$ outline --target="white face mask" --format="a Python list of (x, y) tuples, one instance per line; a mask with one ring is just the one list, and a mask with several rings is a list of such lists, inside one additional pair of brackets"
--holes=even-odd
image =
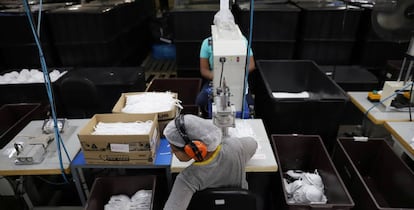
[(285, 179), (284, 180), (285, 189), (288, 195), (289, 202), (294, 203), (326, 203), (327, 199), (324, 193), (324, 186), (321, 178), (316, 170), (314, 173), (308, 173), (297, 171), (290, 170), (286, 172), (289, 177), (296, 180), (290, 183)]

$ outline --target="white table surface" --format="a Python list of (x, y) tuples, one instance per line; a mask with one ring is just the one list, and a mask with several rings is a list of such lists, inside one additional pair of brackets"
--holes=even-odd
[[(57, 150), (56, 141), (52, 141), (48, 147), (45, 159), (40, 164), (24, 165), (16, 165), (15, 160), (16, 152), (15, 154), (14, 143), (19, 136), (34, 137), (42, 134), (41, 128), (43, 124), (43, 120), (36, 120), (31, 122), (14, 137), (4, 148), (0, 150), (0, 175), (4, 176), (21, 175), (44, 175), (61, 174), (59, 158)], [(70, 158), (73, 159), (80, 149), (80, 143), (77, 134), (90, 119), (71, 119), (66, 121), (64, 132), (60, 135)], [(67, 158), (64, 149), (61, 149), (63, 166), (65, 173), (70, 173), (70, 162)]]
[[(386, 111), (386, 107), (382, 104), (378, 104), (377, 106), (373, 108), (369, 111), (367, 116), (373, 123), (377, 125), (381, 125), (385, 123), (387, 121), (392, 121), (396, 122), (403, 121), (409, 121), (409, 113), (406, 111)], [(370, 101), (367, 99), (368, 93), (369, 92), (347, 92), (352, 102), (361, 112), (365, 114), (367, 110), (368, 110), (373, 106), (377, 104), (378, 102), (374, 103)], [(414, 117), (414, 112), (413, 114), (413, 119)]]
[(391, 134), (395, 140), (409, 157), (414, 160), (414, 149), (410, 144), (412, 141), (414, 137), (414, 122), (386, 122), (384, 126)]
[[(275, 157), (265, 130), (264, 125), (261, 119), (236, 119), (236, 128), (229, 129), (229, 134), (232, 135), (241, 137), (242, 136), (252, 136), (258, 143), (258, 148), (255, 154), (252, 158), (247, 164), (246, 168), (246, 172), (277, 172), (278, 168)], [(171, 173), (178, 173), (188, 166), (192, 163), (192, 161), (186, 162), (180, 162), (173, 154), (171, 165)]]

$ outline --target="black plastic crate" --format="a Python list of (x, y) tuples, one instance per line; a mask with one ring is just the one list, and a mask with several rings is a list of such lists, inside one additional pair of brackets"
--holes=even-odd
[(357, 38), (363, 40), (381, 40), (381, 39), (375, 31), (374, 31), (371, 18), (372, 12), (372, 8), (362, 5), (359, 6), (364, 9), (361, 15), (361, 17), (357, 35)]
[(84, 210), (102, 210), (107, 203), (113, 195), (118, 195), (122, 194), (131, 197), (139, 190), (152, 190), (151, 206), (150, 210), (155, 209), (154, 204), (157, 200), (156, 195), (156, 176), (146, 175), (147, 176), (141, 175), (143, 176), (130, 176), (104, 177), (96, 178), (91, 189), (90, 195)]
[(344, 66), (338, 65), (340, 66), (320, 66), (320, 69), (332, 79), (345, 91), (368, 91), (377, 90), (379, 87), (379, 82), (376, 76), (365, 68), (360, 66), (352, 65)]
[(19, 104), (6, 104), (0, 107), (0, 150), (6, 145), (32, 120), (36, 118), (42, 116), (37, 116), (39, 109), (42, 105), (39, 103), (23, 103)]
[[(0, 84), (0, 104), (28, 103), (49, 103), (46, 88), (44, 83), (19, 83), (17, 84)], [(51, 72), (55, 69), (62, 73), (63, 72), (71, 69), (69, 68), (51, 68), (47, 69)], [(52, 88), (54, 93), (56, 94), (58, 90), (56, 85), (60, 78), (58, 80), (52, 83)], [(1, 72), (1, 75), (14, 71), (20, 72), (22, 70), (11, 69)], [(55, 102), (58, 107), (60, 103), (59, 99), (55, 94)], [(65, 76), (63, 75), (61, 78)], [(40, 71), (42, 70), (38, 69)]]
[(284, 173), (290, 170), (301, 170), (307, 172), (313, 172), (316, 168), (324, 184), (324, 192), (327, 198), (327, 204), (309, 204), (287, 203), (287, 194), (282, 180), (282, 188), (285, 205), (283, 209), (295, 210), (298, 209), (350, 209), (354, 207), (354, 202), (349, 193), (335, 167), (326, 149), (319, 136), (311, 135), (280, 135), (272, 134), (272, 140), (273, 150), (277, 160), (279, 173), (281, 180), (284, 176)]
[(355, 6), (346, 5), (338, 1), (337, 4), (325, 2), (300, 2), (295, 4), (302, 9), (301, 16), (299, 22), (299, 31), (300, 39), (323, 39), (346, 40), (355, 40), (357, 35), (358, 27), (363, 9)]
[[(34, 43), (10, 44), (0, 44), (0, 55), (4, 61), (4, 65), (9, 68), (38, 68), (41, 66), (40, 62), (39, 51), (37, 45), (33, 42)], [(60, 60), (56, 50), (52, 44), (48, 43), (41, 43), (42, 47), (43, 54), (45, 58), (47, 66), (61, 66)]]
[(182, 41), (186, 40), (199, 41), (201, 46), (201, 41), (210, 36), (211, 36), (211, 26), (213, 23), (214, 16), (220, 9), (218, 4), (207, 4), (209, 5), (201, 4), (195, 5), (185, 5), (174, 7), (169, 13), (171, 22), (169, 24), (173, 31), (174, 41)]
[(352, 61), (354, 46), (356, 42), (353, 40), (302, 40), (297, 43), (296, 53), (295, 58), (302, 60), (311, 60), (315, 61), (319, 65), (350, 65)]
[(397, 156), (389, 145), (382, 139), (368, 139), (368, 141), (357, 141), (352, 138), (339, 138), (333, 154), (333, 161), (352, 196), (355, 202), (355, 207), (358, 209), (370, 210), (375, 209), (389, 210), (394, 209), (414, 209), (414, 195), (411, 190), (414, 188), (414, 174), (404, 162)]
[(89, 4), (75, 5), (68, 7), (51, 10), (47, 13), (49, 20), (54, 42), (58, 44), (72, 42), (88, 43), (89, 42), (107, 42), (116, 38), (118, 34), (129, 30), (133, 27), (140, 24), (147, 19), (148, 19), (149, 15), (142, 17), (139, 16), (146, 13), (143, 8), (138, 9), (133, 3), (127, 3), (117, 4), (113, 3), (111, 4)]
[(63, 65), (66, 66), (111, 66), (120, 61), (126, 55), (124, 50), (120, 48), (120, 40), (118, 39), (109, 42), (95, 43), (71, 43), (57, 44), (56, 47)]
[[(143, 53), (149, 54), (151, 44), (149, 40), (148, 24), (143, 24), (141, 25), (130, 29), (130, 30), (119, 33), (114, 39), (107, 41), (81, 42), (77, 42), (57, 43), (56, 48), (63, 66), (113, 66), (118, 65), (127, 57), (138, 49)], [(142, 59), (143, 55), (137, 54), (137, 60)]]
[(200, 41), (177, 41), (175, 42), (176, 48), (176, 61), (177, 67), (192, 68), (199, 68), (200, 54), (200, 50), (202, 42), (202, 40)]
[[(314, 62), (306, 60), (257, 60), (257, 65), (259, 73), (256, 78), (255, 95), (255, 112), (258, 117), (263, 118), (268, 134), (290, 134), (294, 133), (320, 135), (324, 142), (326, 147), (330, 150), (335, 141), (340, 122), (346, 103), (349, 99), (345, 92), (333, 81), (324, 74)], [(274, 98), (272, 92), (283, 92), (298, 93), (305, 91), (309, 93), (309, 98)]]
[(381, 40), (368, 40), (356, 46), (355, 53), (356, 59), (359, 64), (363, 66), (374, 67), (378, 67), (382, 68), (386, 66), (387, 60), (395, 60), (402, 59), (405, 55), (408, 48), (409, 42), (398, 43), (396, 42)]
[[(257, 3), (254, 6), (253, 41), (263, 41), (286, 40), (296, 40), (296, 35), (300, 9), (293, 5), (289, 4), (271, 4)], [(243, 3), (238, 5), (236, 12), (237, 16), (238, 24), (243, 34), (247, 37), (249, 32), (250, 10), (250, 3)]]
[(185, 67), (177, 66), (177, 77), (186, 78), (192, 78), (196, 77), (200, 78), (201, 76), (199, 67), (195, 67), (191, 68)]
[(253, 41), (252, 45), (253, 55), (256, 61), (257, 60), (262, 59), (262, 60), (267, 59), (293, 59), (296, 42), (297, 41), (291, 40), (274, 40), (272, 41)]
[[(65, 101), (65, 96), (70, 96), (70, 94), (65, 94), (64, 91), (71, 91), (69, 90), (62, 90), (62, 82), (67, 78), (79, 78), (77, 79), (86, 78), (92, 82), (96, 89), (96, 97), (99, 103), (95, 110), (95, 113), (111, 113), (113, 107), (119, 99), (122, 93), (131, 92), (143, 92), (145, 89), (145, 75), (144, 70), (140, 67), (87, 67), (83, 68), (79, 67), (74, 69), (63, 76), (57, 84), (59, 88), (60, 97)], [(73, 107), (68, 106), (64, 106), (66, 114), (69, 116), (78, 114), (77, 110)], [(84, 103), (83, 101), (79, 101), (79, 103)], [(76, 103), (75, 101), (70, 103)]]
[[(23, 7), (16, 8), (0, 10), (0, 25), (5, 28), (0, 35), (0, 44), (24, 44), (35, 43), (34, 39), (27, 16)], [(40, 39), (45, 42), (49, 42), (50, 38), (50, 33), (47, 26), (45, 25), (47, 22), (46, 11), (53, 8), (63, 7), (65, 4), (43, 4), (42, 13), (41, 25), (40, 32)], [(32, 14), (36, 24), (37, 23), (39, 11), (32, 8)]]

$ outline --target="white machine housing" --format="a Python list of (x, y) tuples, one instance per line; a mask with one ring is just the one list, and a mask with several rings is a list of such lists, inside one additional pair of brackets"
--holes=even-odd
[[(214, 71), (213, 90), (216, 90), (220, 85), (220, 78), (225, 79), (226, 84), (229, 88), (231, 93), (230, 98), (231, 103), (234, 104), (236, 111), (242, 111), (243, 96), (245, 92), (244, 89), (245, 71), (247, 48), (247, 43), (246, 39), (242, 34), (238, 26), (234, 25), (236, 30), (230, 33), (224, 30), (220, 30), (216, 25), (211, 25), (212, 37), (214, 66), (213, 73)], [(219, 60), (225, 58), (224, 66)]]

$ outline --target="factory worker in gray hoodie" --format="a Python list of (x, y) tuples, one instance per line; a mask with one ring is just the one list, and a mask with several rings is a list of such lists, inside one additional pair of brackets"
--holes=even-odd
[(179, 173), (176, 178), (168, 199), (163, 210), (186, 210), (194, 193), (207, 188), (228, 187), (235, 187), (248, 189), (245, 170), (246, 164), (255, 153), (257, 147), (257, 143), (253, 138), (249, 137), (238, 138), (234, 137), (222, 137), (221, 129), (215, 126), (211, 120), (204, 119), (193, 115), (179, 115), (176, 119), (171, 121), (164, 130), (164, 134), (171, 146), (171, 150), (180, 161), (185, 161), (195, 160), (192, 164)]

